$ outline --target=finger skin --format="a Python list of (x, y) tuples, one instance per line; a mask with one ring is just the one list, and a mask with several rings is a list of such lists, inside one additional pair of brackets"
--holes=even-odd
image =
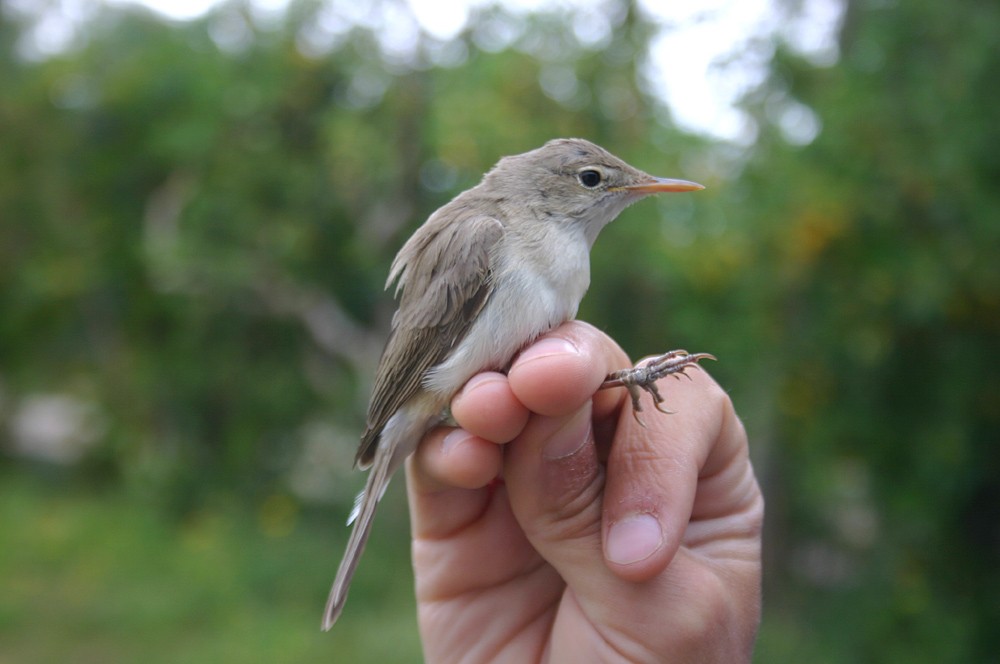
[(511, 390), (507, 375), (495, 372), (485, 372), (473, 377), (452, 401), (451, 405), (452, 415), (461, 425), (463, 429), (481, 438), (497, 443), (505, 443), (514, 439), (524, 427), (530, 414), (528, 408), (521, 403)]
[[(514, 362), (508, 376), (495, 372), (485, 372), (473, 377), (453, 400), (451, 406), (453, 417), (470, 436), (452, 435), (444, 428), (436, 429), (427, 435), (414, 456), (418, 485), (422, 490), (435, 491), (448, 487), (467, 489), (482, 487), (499, 474), (499, 451), (488, 452), (488, 443), (506, 443), (515, 438), (523, 429), (531, 413), (565, 414), (574, 404), (578, 406), (593, 397), (594, 416), (604, 421), (619, 408), (626, 393), (622, 389), (594, 392), (611, 369), (628, 365), (626, 355), (602, 333), (588, 324), (573, 321), (544, 336), (522, 353)], [(595, 362), (592, 357), (595, 352), (600, 352), (600, 360)], [(521, 394), (514, 393), (514, 385), (523, 389)]]
[[(606, 555), (610, 546), (616, 524), (628, 523), (641, 514), (656, 518), (663, 534), (663, 546), (646, 557), (622, 563), (607, 555), (608, 564), (616, 574), (630, 581), (643, 581), (662, 573), (684, 543), (692, 521), (711, 514), (697, 514), (696, 507), (716, 503), (712, 509), (717, 513), (729, 513), (737, 509), (738, 498), (730, 496), (731, 484), (721, 483), (714, 491), (707, 491), (703, 478), (721, 470), (724, 464), (735, 464), (737, 455), (746, 453), (746, 437), (727, 396), (705, 371), (691, 371), (690, 380), (668, 378), (660, 381), (660, 390), (673, 414), (657, 414), (648, 395), (643, 397), (645, 427), (641, 426), (627, 413), (623, 413), (618, 422), (619, 434), (610, 449), (603, 515)], [(744, 490), (738, 495), (744, 500), (750, 495)]]
[(624, 390), (597, 390), (609, 372), (629, 366), (627, 355), (611, 339), (589, 324), (573, 321), (557, 328), (526, 349), (513, 363), (508, 375), (512, 391), (519, 401), (533, 413), (552, 416), (564, 415), (578, 408), (586, 401), (594, 399), (594, 418), (601, 418), (618, 409), (625, 394)]
[[(539, 356), (526, 366), (515, 364), (510, 373), (511, 390), (534, 412), (536, 407), (555, 417), (532, 416), (521, 435), (509, 447), (504, 470), (514, 512), (532, 544), (557, 570), (572, 591), (573, 603), (589, 623), (605, 625), (605, 637), (619, 653), (640, 642), (681, 662), (687, 652), (693, 661), (740, 661), (749, 659), (760, 618), (760, 536), (764, 503), (748, 458), (747, 437), (728, 396), (705, 371), (690, 370), (690, 379), (668, 377), (657, 383), (673, 415), (657, 413), (649, 395), (642, 394), (645, 428), (636, 422), (624, 390), (599, 391), (594, 401), (590, 429), (577, 419), (587, 415), (586, 389), (610, 370), (630, 365), (620, 360), (618, 346), (592, 329), (576, 328), (573, 343), (590, 362), (589, 367), (577, 365), (574, 354)], [(569, 660), (603, 644), (582, 644), (574, 629), (567, 628), (564, 653)], [(664, 623), (675, 629), (643, 631), (649, 608), (655, 606)], [(723, 623), (732, 638), (708, 638)], [(601, 395), (611, 394), (611, 408), (598, 413)], [(599, 463), (602, 443), (609, 447), (606, 465)], [(553, 446), (566, 452), (566, 457), (546, 454)], [(575, 381), (560, 382), (565, 375), (577, 377)]]
[[(421, 623), (425, 635), (447, 632), (453, 646), (471, 632), (478, 647), (518, 644), (522, 652), (545, 652), (552, 661), (660, 661), (666, 652), (672, 661), (748, 661), (760, 615), (760, 531), (764, 505), (749, 461), (745, 433), (725, 392), (703, 371), (691, 370), (690, 380), (667, 378), (657, 383), (673, 415), (657, 413), (648, 395), (643, 395), (645, 429), (635, 422), (625, 389), (597, 390), (608, 372), (632, 365), (614, 342), (590, 325), (573, 321), (544, 336), (515, 359), (507, 375), (489, 372), (476, 376), (452, 402), (452, 412), (461, 429), (440, 428), (428, 434), (409, 465)], [(449, 597), (462, 597), (467, 604), (457, 611), (447, 611)], [(516, 615), (536, 616), (529, 624), (518, 623)], [(525, 588), (514, 600), (513, 587)]]

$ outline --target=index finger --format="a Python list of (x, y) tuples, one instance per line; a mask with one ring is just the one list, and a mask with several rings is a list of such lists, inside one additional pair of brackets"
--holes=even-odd
[(567, 322), (545, 335), (528, 347), (516, 358), (508, 372), (510, 387), (516, 398), (530, 411), (542, 415), (559, 417), (573, 412), (593, 398), (593, 414), (595, 421), (606, 418), (618, 408), (625, 394), (623, 390), (597, 390), (609, 372), (627, 367), (630, 363), (626, 354), (610, 337), (591, 325), (576, 320)]

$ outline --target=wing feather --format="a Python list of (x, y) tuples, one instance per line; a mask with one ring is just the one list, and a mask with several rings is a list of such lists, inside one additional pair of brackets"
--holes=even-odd
[(439, 212), (417, 231), (400, 251), (392, 265), (387, 287), (396, 281), (399, 306), (393, 317), (391, 331), (379, 363), (364, 432), (355, 462), (358, 467), (365, 468), (371, 464), (380, 434), (391, 416), (419, 390), (426, 372), (445, 358), (448, 350), (461, 341), (492, 292), (490, 257), (492, 248), (503, 236), (503, 226), (497, 218), (471, 214), (456, 221), (453, 216), (446, 217)]

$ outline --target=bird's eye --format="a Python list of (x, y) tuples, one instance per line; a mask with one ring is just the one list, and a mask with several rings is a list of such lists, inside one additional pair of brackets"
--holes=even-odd
[(596, 170), (590, 169), (581, 171), (578, 175), (578, 179), (583, 186), (589, 188), (596, 188), (602, 181), (602, 174)]

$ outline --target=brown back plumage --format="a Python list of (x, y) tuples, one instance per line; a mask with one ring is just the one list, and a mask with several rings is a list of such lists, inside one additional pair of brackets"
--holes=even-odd
[[(366, 425), (355, 460), (356, 467), (367, 468), (371, 464), (380, 434), (391, 416), (416, 393), (427, 370), (443, 360), (448, 350), (460, 341), (486, 302), (492, 289), (490, 274), (490, 251), (503, 235), (503, 225), (495, 218), (472, 213), (457, 200), (441, 209), (411, 237), (394, 260), (386, 286), (397, 280), (397, 295), (401, 293), (399, 307), (393, 318), (391, 331), (381, 358), (369, 407)], [(466, 217), (456, 222), (455, 217), (463, 213)]]

